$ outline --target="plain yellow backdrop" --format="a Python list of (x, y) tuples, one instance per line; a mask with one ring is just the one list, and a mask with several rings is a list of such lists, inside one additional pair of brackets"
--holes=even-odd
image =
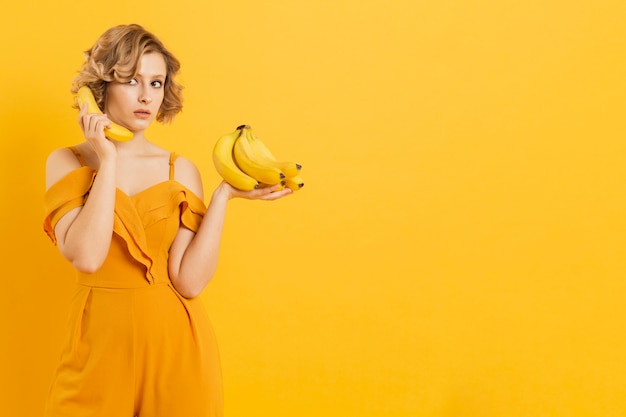
[(0, 121), (2, 201), (1, 381), (0, 408), (5, 416), (39, 416), (60, 351), (74, 276), (42, 231), (45, 158), (51, 150), (81, 141), (69, 88), (85, 51), (108, 26), (136, 22), (155, 32), (183, 62), (180, 80), (185, 86), (185, 111), (169, 126), (154, 126), (149, 132), (154, 141), (192, 159), (201, 169), (208, 196), (219, 180), (210, 159), (214, 140), (243, 123), (248, 123), (279, 157), (301, 162), (306, 186), (293, 196), (274, 203), (231, 201), (217, 275), (203, 295), (218, 334), (223, 362), (227, 416), (458, 417), (626, 416), (626, 299), (625, 86), (626, 3), (616, 1), (382, 0), (275, 0), (100, 2), (5, 0), (0, 15)]

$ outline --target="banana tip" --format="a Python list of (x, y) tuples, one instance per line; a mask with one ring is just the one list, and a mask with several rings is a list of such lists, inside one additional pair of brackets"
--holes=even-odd
[(246, 124), (241, 124), (243, 125), (239, 125), (236, 129), (238, 130), (249, 129), (250, 127), (250, 126)]

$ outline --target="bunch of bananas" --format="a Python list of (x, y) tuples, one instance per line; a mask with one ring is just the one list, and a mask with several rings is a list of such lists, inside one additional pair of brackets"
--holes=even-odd
[(249, 125), (242, 125), (237, 127), (235, 131), (221, 136), (217, 141), (213, 150), (213, 161), (217, 171), (226, 182), (238, 189), (246, 191), (269, 186), (280, 184), (280, 189), (289, 188), (295, 192), (305, 185), (300, 174), (301, 165), (294, 162), (280, 161), (276, 159), (264, 143), (254, 135)]

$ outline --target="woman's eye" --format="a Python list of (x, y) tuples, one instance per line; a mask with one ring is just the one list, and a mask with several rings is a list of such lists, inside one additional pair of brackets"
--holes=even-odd
[(138, 83), (136, 79), (131, 79), (129, 82), (130, 85), (137, 85), (137, 83)]
[(160, 81), (153, 81), (152, 84), (152, 86), (158, 88), (162, 87), (162, 82)]

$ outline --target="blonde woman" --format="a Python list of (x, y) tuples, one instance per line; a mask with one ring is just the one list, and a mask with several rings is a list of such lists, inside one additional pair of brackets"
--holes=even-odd
[[(44, 228), (61, 253), (77, 270), (77, 283), (66, 341), (45, 409), (47, 417), (89, 416), (94, 417), (205, 417), (222, 415), (222, 387), (218, 351), (211, 325), (198, 297), (215, 273), (227, 202), (233, 198), (275, 200), (290, 194), (290, 189), (264, 188), (247, 192), (240, 191), (223, 182), (218, 185), (205, 207), (200, 174), (192, 162), (149, 141), (144, 132), (153, 121), (170, 122), (182, 108), (181, 87), (175, 79), (180, 67), (179, 62), (154, 35), (138, 25), (121, 25), (107, 30), (86, 53), (86, 60), (72, 87), (74, 94), (82, 86), (89, 86), (104, 114), (87, 114), (85, 107), (79, 109), (78, 121), (85, 141), (52, 152), (47, 160)], [(132, 141), (107, 140), (106, 131), (113, 122), (133, 132)]]

